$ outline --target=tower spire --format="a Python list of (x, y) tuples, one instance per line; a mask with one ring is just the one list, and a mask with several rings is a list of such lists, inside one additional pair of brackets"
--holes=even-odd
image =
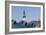
[(26, 18), (25, 13), (25, 9), (23, 12), (23, 18)]

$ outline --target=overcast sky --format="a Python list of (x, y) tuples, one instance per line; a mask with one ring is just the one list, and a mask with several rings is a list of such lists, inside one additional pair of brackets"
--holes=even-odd
[(12, 19), (17, 21), (18, 23), (21, 19), (22, 21), (23, 16), (23, 12), (25, 9), (25, 13), (27, 21), (38, 21), (36, 20), (40, 19), (40, 7), (26, 7), (20, 6), (22, 7), (18, 6), (12, 6)]

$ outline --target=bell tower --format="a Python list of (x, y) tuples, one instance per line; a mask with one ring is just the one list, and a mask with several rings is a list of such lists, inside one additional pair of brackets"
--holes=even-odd
[(25, 21), (26, 21), (26, 20), (25, 9), (23, 12), (23, 19), (21, 20)]

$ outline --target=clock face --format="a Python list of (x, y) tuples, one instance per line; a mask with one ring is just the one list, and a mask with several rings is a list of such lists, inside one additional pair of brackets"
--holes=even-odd
[(26, 21), (26, 18), (21, 19), (25, 21)]

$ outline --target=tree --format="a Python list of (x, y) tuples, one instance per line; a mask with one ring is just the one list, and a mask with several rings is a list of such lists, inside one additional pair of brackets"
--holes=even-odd
[(25, 26), (27, 26), (27, 22), (26, 21)]
[(16, 24), (16, 21), (14, 21), (14, 24)]

